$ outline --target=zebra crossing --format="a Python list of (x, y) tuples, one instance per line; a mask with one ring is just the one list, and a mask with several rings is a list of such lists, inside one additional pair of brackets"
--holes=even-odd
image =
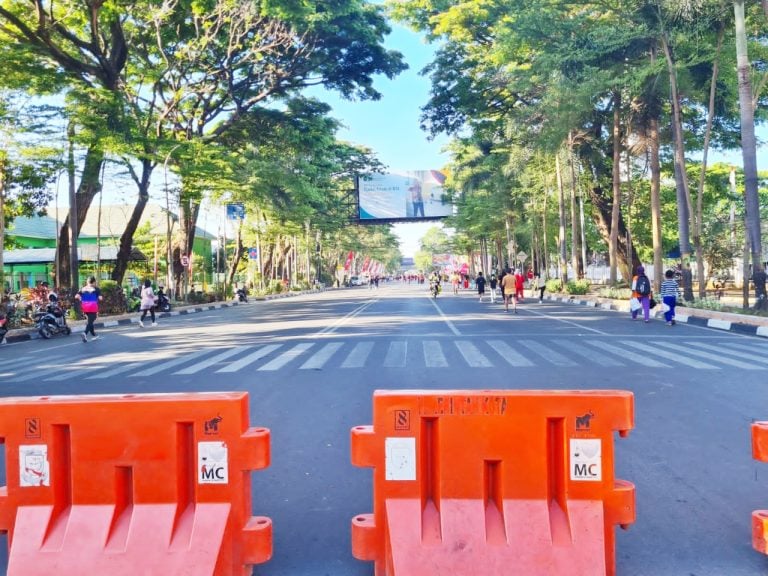
[(46, 367), (37, 369), (21, 368), (18, 359), (0, 361), (0, 381), (27, 382), (33, 381), (56, 382), (79, 379), (100, 380), (122, 377), (188, 376), (203, 373), (215, 375), (255, 372), (267, 373), (288, 370), (423, 369), (496, 368), (511, 367), (521, 369), (543, 367), (567, 368), (594, 367), (616, 368), (638, 366), (650, 369), (684, 367), (694, 370), (765, 370), (768, 365), (768, 345), (742, 340), (638, 340), (593, 337), (571, 340), (560, 338), (471, 339), (467, 338), (386, 339), (294, 342), (169, 350), (170, 358), (155, 354), (138, 357), (122, 354), (98, 356), (82, 362), (75, 362), (63, 355), (47, 358)]

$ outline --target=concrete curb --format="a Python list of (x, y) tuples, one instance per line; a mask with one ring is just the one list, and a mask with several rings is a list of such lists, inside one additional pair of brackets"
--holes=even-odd
[[(748, 335), (768, 338), (768, 318), (750, 316), (728, 313), (693, 309), (681, 306), (676, 309), (675, 322), (684, 323), (715, 329)], [(629, 303), (621, 301), (598, 298), (591, 298), (587, 296), (573, 296), (564, 298), (560, 295), (545, 295), (543, 299), (559, 302), (596, 307), (607, 310), (629, 313)], [(664, 317), (659, 305), (651, 314), (653, 318)]]
[[(156, 313), (158, 319), (187, 315), (207, 311), (236, 306), (244, 306), (249, 304), (232, 301), (202, 305), (192, 305), (180, 307), (172, 312)], [(31, 340), (42, 339), (35, 327), (10, 330), (0, 344), (7, 343), (13, 343)], [(100, 329), (117, 326), (138, 324), (138, 313), (133, 313), (116, 316), (108, 316), (105, 320), (95, 323), (95, 328)], [(251, 302), (258, 301), (265, 301), (289, 297), (314, 293), (319, 291), (295, 291), (255, 298), (251, 298)], [(73, 334), (83, 333), (85, 327), (85, 321), (79, 320), (69, 324)]]

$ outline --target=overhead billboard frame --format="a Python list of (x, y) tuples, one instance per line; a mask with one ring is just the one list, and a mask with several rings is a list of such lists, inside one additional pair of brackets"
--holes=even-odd
[(407, 222), (417, 222), (441, 220), (453, 214), (453, 205), (447, 198), (443, 186), (446, 177), (442, 172), (435, 170), (417, 170), (415, 171), (400, 171), (383, 174), (374, 174), (356, 177), (355, 185), (358, 204), (357, 209), (358, 222), (362, 224), (383, 224)]

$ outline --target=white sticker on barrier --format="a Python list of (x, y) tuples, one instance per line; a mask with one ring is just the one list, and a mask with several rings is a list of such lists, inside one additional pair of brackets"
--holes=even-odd
[(42, 444), (40, 445), (19, 445), (19, 452), (20, 478), (19, 487), (29, 487), (50, 486), (50, 468), (47, 456), (47, 445)]
[(225, 442), (198, 442), (198, 484), (228, 484), (228, 450)]
[(601, 439), (576, 439), (572, 438), (570, 441), (570, 477), (572, 481), (602, 481)]
[(389, 437), (385, 439), (385, 480), (408, 481), (416, 480), (416, 442), (414, 437)]

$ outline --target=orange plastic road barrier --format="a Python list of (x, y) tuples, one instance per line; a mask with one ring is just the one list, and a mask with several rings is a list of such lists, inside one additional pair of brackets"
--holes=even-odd
[[(768, 510), (757, 510), (752, 512), (752, 543), (754, 549), (764, 554), (768, 554)], [(753, 459), (764, 462), (768, 462), (768, 421), (760, 421), (752, 423), (751, 427)]]
[(633, 426), (633, 394), (621, 391), (377, 391), (374, 395), (373, 426), (359, 426), (351, 430), (351, 455), (354, 466), (374, 467), (374, 512), (352, 518), (352, 552), (357, 559), (375, 562), (375, 576), (481, 575), (486, 576), (602, 576), (615, 574), (615, 524), (625, 528), (635, 520), (634, 484), (614, 479), (613, 431), (624, 437)]
[(160, 394), (113, 396), (76, 396), (0, 399), (0, 441), (5, 443), (7, 487), (0, 487), (0, 532), (8, 532), (9, 550), (8, 576), (159, 575), (211, 576), (252, 574), (251, 565), (267, 561), (272, 555), (272, 525), (268, 517), (251, 517), (250, 471), (268, 467), (270, 435), (266, 428), (248, 428), (248, 397), (246, 393), (206, 393), (202, 394)]

